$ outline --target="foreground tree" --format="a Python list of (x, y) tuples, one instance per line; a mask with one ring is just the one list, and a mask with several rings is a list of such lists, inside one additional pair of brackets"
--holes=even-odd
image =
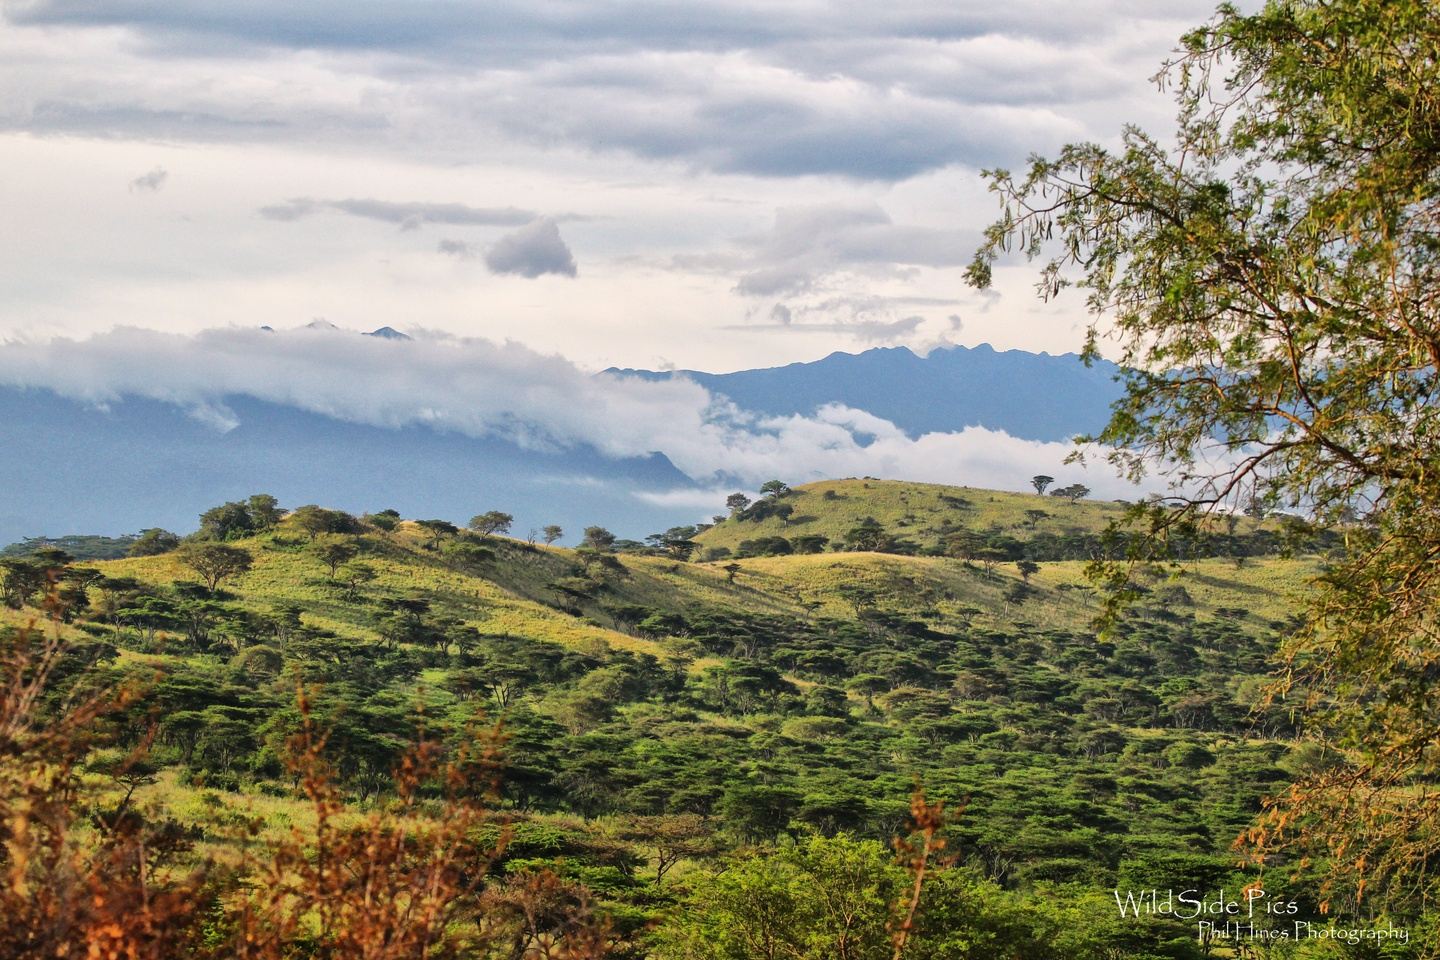
[[(1086, 355), (1096, 356), (1101, 336), (1116, 340), (1127, 391), (1098, 437), (1122, 472), (1136, 478), (1157, 462), (1167, 465), (1187, 497), (1180, 507), (1136, 509), (1157, 545), (1206, 510), (1289, 505), (1324, 523), (1346, 523), (1347, 553), (1317, 583), (1304, 627), (1290, 646), (1292, 680), (1328, 712), (1314, 718), (1355, 752), (1355, 762), (1311, 777), (1277, 800), (1250, 839), (1258, 855), (1297, 839), (1328, 849), (1334, 867), (1393, 897), (1435, 895), (1440, 884), (1426, 867), (1440, 838), (1440, 797), (1426, 768), (1440, 728), (1440, 631), (1434, 615), (1440, 603), (1440, 405), (1435, 401), (1440, 350), (1440, 10), (1425, 0), (1292, 0), (1247, 16), (1228, 5), (1184, 40), (1183, 52), (1164, 72), (1180, 103), (1177, 131), (1161, 139), (1127, 128), (1119, 153), (1091, 144), (1068, 145), (1053, 159), (1034, 159), (1025, 175), (990, 174), (1004, 207), (970, 269), (971, 282), (987, 287), (997, 258), (1009, 249), (1045, 259), (1038, 286), (1047, 298), (1074, 284), (1085, 289), (1093, 315)], [(1112, 567), (1096, 571), (1109, 579), (1115, 604), (1129, 599), (1127, 571)]]

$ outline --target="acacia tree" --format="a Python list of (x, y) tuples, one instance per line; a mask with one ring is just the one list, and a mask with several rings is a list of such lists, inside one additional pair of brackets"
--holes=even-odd
[(316, 558), (327, 567), (331, 580), (336, 578), (338, 568), (355, 557), (358, 551), (355, 544), (342, 540), (320, 543), (315, 549)]
[(791, 491), (790, 487), (782, 481), (776, 479), (767, 481), (760, 486), (760, 492), (764, 498), (773, 500), (778, 499), (790, 493)]
[(238, 575), (250, 569), (252, 562), (251, 554), (245, 549), (216, 543), (196, 542), (186, 546), (180, 553), (182, 561), (199, 575), (210, 593), (214, 593), (222, 580)]
[(459, 532), (459, 528), (452, 523), (441, 519), (417, 520), (417, 525), (424, 529), (429, 536), (427, 546), (431, 549), (438, 549), (440, 543), (445, 536), (453, 536)]
[(354, 601), (361, 585), (375, 580), (378, 575), (374, 567), (368, 564), (359, 562), (352, 562), (347, 564), (331, 577), (337, 578), (347, 586), (346, 598)]
[[(1440, 9), (1427, 0), (1286, 0), (1247, 16), (1228, 5), (1183, 40), (1183, 49), (1161, 74), (1179, 100), (1176, 131), (1161, 139), (1127, 127), (1118, 152), (1089, 143), (1066, 146), (1052, 159), (1034, 158), (1025, 174), (989, 173), (1004, 208), (968, 272), (972, 284), (988, 286), (998, 256), (1013, 249), (1043, 261), (1038, 287), (1047, 298), (1074, 284), (1085, 290), (1093, 317), (1085, 355), (1095, 357), (1102, 337), (1116, 341), (1126, 388), (1099, 440), (1119, 470), (1134, 478), (1163, 463), (1185, 496), (1179, 506), (1141, 505), (1133, 518), (1148, 526), (1151, 551), (1206, 510), (1288, 506), (1345, 527), (1346, 555), (1315, 583), (1304, 627), (1289, 645), (1290, 681), (1328, 710), (1312, 719), (1354, 751), (1356, 763), (1305, 780), (1275, 802), (1250, 838), (1258, 854), (1295, 839), (1320, 842), (1336, 868), (1390, 894), (1434, 895), (1440, 884), (1424, 867), (1440, 840), (1440, 800), (1424, 775), (1427, 751), (1440, 735), (1440, 630), (1433, 613), (1440, 607), (1440, 404), (1435, 403), (1440, 342)], [(1111, 565), (1094, 571), (1111, 585), (1112, 610), (1129, 599), (1127, 571)]]
[(126, 556), (135, 557), (151, 556), (166, 553), (178, 548), (181, 541), (177, 535), (161, 528), (147, 528), (142, 530), (137, 538), (130, 546)]
[(601, 553), (609, 552), (613, 549), (617, 539), (615, 535), (606, 528), (598, 526), (591, 526), (583, 529), (582, 546)]
[(1054, 482), (1054, 478), (1047, 475), (1036, 475), (1032, 477), (1030, 482), (1038, 494), (1043, 495), (1047, 487)]
[(513, 523), (513, 515), (501, 511), (493, 510), (482, 514), (472, 517), (469, 523), (469, 528), (483, 536), (508, 533)]

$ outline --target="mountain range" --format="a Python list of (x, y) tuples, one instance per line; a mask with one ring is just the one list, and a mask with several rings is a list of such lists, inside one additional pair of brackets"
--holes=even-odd
[[(525, 449), (504, 439), (474, 437), (428, 426), (374, 427), (247, 396), (225, 398), (240, 425), (224, 433), (193, 418), (177, 405), (131, 397), (97, 407), (45, 390), (0, 386), (0, 488), (0, 543), (36, 536), (87, 533), (116, 535), (159, 524), (182, 533), (194, 528), (198, 513), (217, 503), (265, 490), (289, 506), (318, 501), (358, 512), (395, 507), (407, 516), (437, 516), (459, 521), (490, 508), (514, 513), (517, 531), (556, 522), (576, 536), (585, 525), (601, 523), (628, 537), (707, 517), (718, 510), (724, 493), (706, 489), (678, 470), (662, 452), (619, 460), (583, 445), (551, 450)], [(726, 373), (611, 369), (611, 375), (657, 380), (685, 377), (746, 410), (773, 417), (808, 416), (826, 404), (842, 404), (890, 421), (911, 437), (978, 426), (1030, 441), (1061, 441), (1104, 425), (1109, 404), (1119, 395), (1113, 364), (1083, 365), (1077, 356), (1000, 351), (984, 346), (940, 348), (922, 357), (902, 347), (833, 354), (812, 362)], [(409, 339), (388, 326), (369, 335), (385, 339)]]
[(808, 415), (826, 403), (839, 403), (865, 411), (896, 424), (911, 436), (978, 426), (1027, 440), (1066, 441), (1105, 424), (1110, 404), (1123, 393), (1116, 381), (1120, 368), (1102, 359), (1087, 366), (1078, 355), (999, 351), (983, 343), (975, 348), (956, 346), (936, 349), (921, 357), (905, 347), (876, 348), (857, 354), (837, 352), (817, 361), (717, 374), (691, 370), (660, 372), (612, 367), (609, 372), (656, 380), (685, 377), (736, 402), (742, 408), (773, 416)]

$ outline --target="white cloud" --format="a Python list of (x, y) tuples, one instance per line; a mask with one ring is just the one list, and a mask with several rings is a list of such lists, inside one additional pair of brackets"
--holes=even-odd
[(0, 85), (0, 121), (27, 130), (202, 141), (345, 143), (367, 149), (430, 150), (462, 156), (502, 138), (548, 149), (557, 145), (765, 176), (829, 174), (892, 182), (957, 163), (983, 164), (1089, 134), (1090, 121), (1114, 119), (1107, 107), (1138, 89), (1182, 31), (1210, 14), (1213, 3), (1201, 0), (1157, 4), (1131, 0), (1084, 0), (1058, 8), (1052, 3), (910, 2), (897, 11), (858, 2), (616, 3), (581, 0), (560, 5), (476, 0), (400, 5), (376, 2), (256, 3), (31, 0), (2, 7), (24, 81)]
[(873, 278), (893, 278), (914, 267), (951, 267), (966, 263), (981, 239), (977, 232), (896, 223), (878, 203), (853, 203), (782, 207), (775, 211), (773, 224), (766, 232), (738, 238), (730, 248), (676, 258), (678, 266), (726, 273), (736, 277), (735, 291), (746, 296), (765, 297), (806, 293), (823, 286), (837, 273), (857, 273)]
[(441, 238), (437, 245), (437, 252), (460, 259), (472, 259), (475, 255), (474, 245), (467, 241), (450, 238)]
[[(481, 0), (424, 3), (23, 0), (0, 4), (0, 206), (28, 228), (0, 238), (0, 331), (86, 332), (121, 324), (190, 330), (230, 323), (287, 323), (322, 312), (357, 327), (426, 325), (496, 339), (512, 337), (597, 364), (636, 365), (659, 353), (689, 367), (732, 369), (790, 362), (874, 342), (932, 343), (953, 311), (967, 316), (966, 342), (1052, 351), (1081, 344), (1082, 300), (1035, 307), (1025, 275), (988, 315), (984, 296), (966, 291), (959, 269), (996, 207), (976, 177), (976, 165), (1013, 167), (1069, 138), (1111, 141), (1124, 121), (1164, 129), (1172, 104), (1146, 80), (1185, 29), (1209, 16), (1214, 0), (1054, 2), (718, 0), (714, 3)], [(587, 267), (572, 283), (528, 282), (525, 273), (476, 269), (499, 233), (526, 225), (532, 214), (551, 215)], [(826, 313), (821, 302), (864, 297), (958, 299), (956, 304)], [(780, 300), (792, 312), (793, 329), (725, 330)], [(171, 174), (142, 204), (118, 189), (154, 166)], [(893, 326), (919, 314), (925, 321), (908, 335)]]
[[(660, 453), (703, 488), (782, 477), (791, 482), (858, 475), (1012, 488), (1034, 473), (1081, 474), (1079, 468), (1062, 467), (1069, 444), (1031, 442), (981, 428), (909, 438), (897, 426), (863, 411), (831, 405), (810, 416), (764, 417), (739, 409), (686, 379), (655, 381), (587, 373), (562, 357), (542, 355), (521, 345), (430, 335), (407, 341), (385, 340), (319, 325), (277, 332), (234, 328), (207, 330), (191, 337), (123, 327), (79, 341), (60, 338), (0, 345), (0, 385), (51, 389), (65, 396), (101, 405), (134, 396), (175, 404), (216, 429), (232, 429), (238, 418), (225, 404), (226, 397), (248, 396), (354, 422), (390, 428), (418, 424), (478, 437), (499, 436), (529, 448), (552, 449), (589, 445), (614, 458)], [(1102, 469), (1085, 472), (1085, 482), (1103, 496), (1134, 495), (1134, 489)], [(676, 493), (687, 504), (694, 491)]]

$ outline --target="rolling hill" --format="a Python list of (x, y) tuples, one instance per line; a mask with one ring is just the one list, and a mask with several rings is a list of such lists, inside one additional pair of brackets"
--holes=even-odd
[[(788, 843), (876, 842), (899, 830), (916, 779), (936, 797), (969, 805), (949, 831), (974, 898), (1015, 897), (1016, 909), (1101, 917), (1107, 906), (1092, 895), (1126, 875), (1207, 876), (1243, 884), (1228, 847), (1259, 802), (1307, 762), (1287, 710), (1258, 704), (1268, 665), (1316, 558), (1210, 556), (1135, 570), (1142, 599), (1105, 637), (1090, 628), (1098, 603), (1080, 560), (1045, 560), (1027, 572), (1017, 563), (860, 551), (683, 561), (656, 553), (578, 550), (406, 521), (348, 518), (331, 533), (306, 531), (295, 513), (253, 534), (222, 542), (196, 540), (159, 555), (69, 564), (37, 555), (69, 604), (56, 628), (74, 652), (60, 676), (121, 683), (142, 693), (83, 771), (95, 808), (129, 803), (210, 851), (238, 857), (230, 824), (251, 823), (248, 845), (285, 836), (312, 816), (280, 759), (297, 729), (296, 685), (306, 688), (308, 716), (324, 726), (334, 782), (356, 812), (372, 809), (421, 726), (453, 745), (472, 735), (476, 713), (503, 725), (503, 765), (495, 801), (515, 836), (495, 867), (507, 883), (543, 867), (584, 888), (636, 950), (684, 916), (671, 911), (716, 872)], [(1116, 515), (1119, 505), (863, 479), (810, 484), (789, 493), (793, 527), (839, 534), (865, 516), (925, 544), (942, 529), (1031, 534), (1025, 545), (1043, 544), (1047, 526), (1090, 536)], [(0, 633), (36, 618), (45, 578), (25, 580), (25, 559), (0, 559), (9, 606), (0, 611)], [(247, 566), (207, 591), (190, 559), (195, 551), (224, 548), (244, 556)], [(751, 527), (795, 533), (794, 529), (731, 519), (699, 535), (703, 551), (740, 541)], [(146, 736), (148, 773), (128, 788), (113, 779), (114, 766)], [(1163, 923), (1142, 934), (1153, 956), (1186, 931)], [(1027, 527), (1038, 504), (1054, 514)]]

